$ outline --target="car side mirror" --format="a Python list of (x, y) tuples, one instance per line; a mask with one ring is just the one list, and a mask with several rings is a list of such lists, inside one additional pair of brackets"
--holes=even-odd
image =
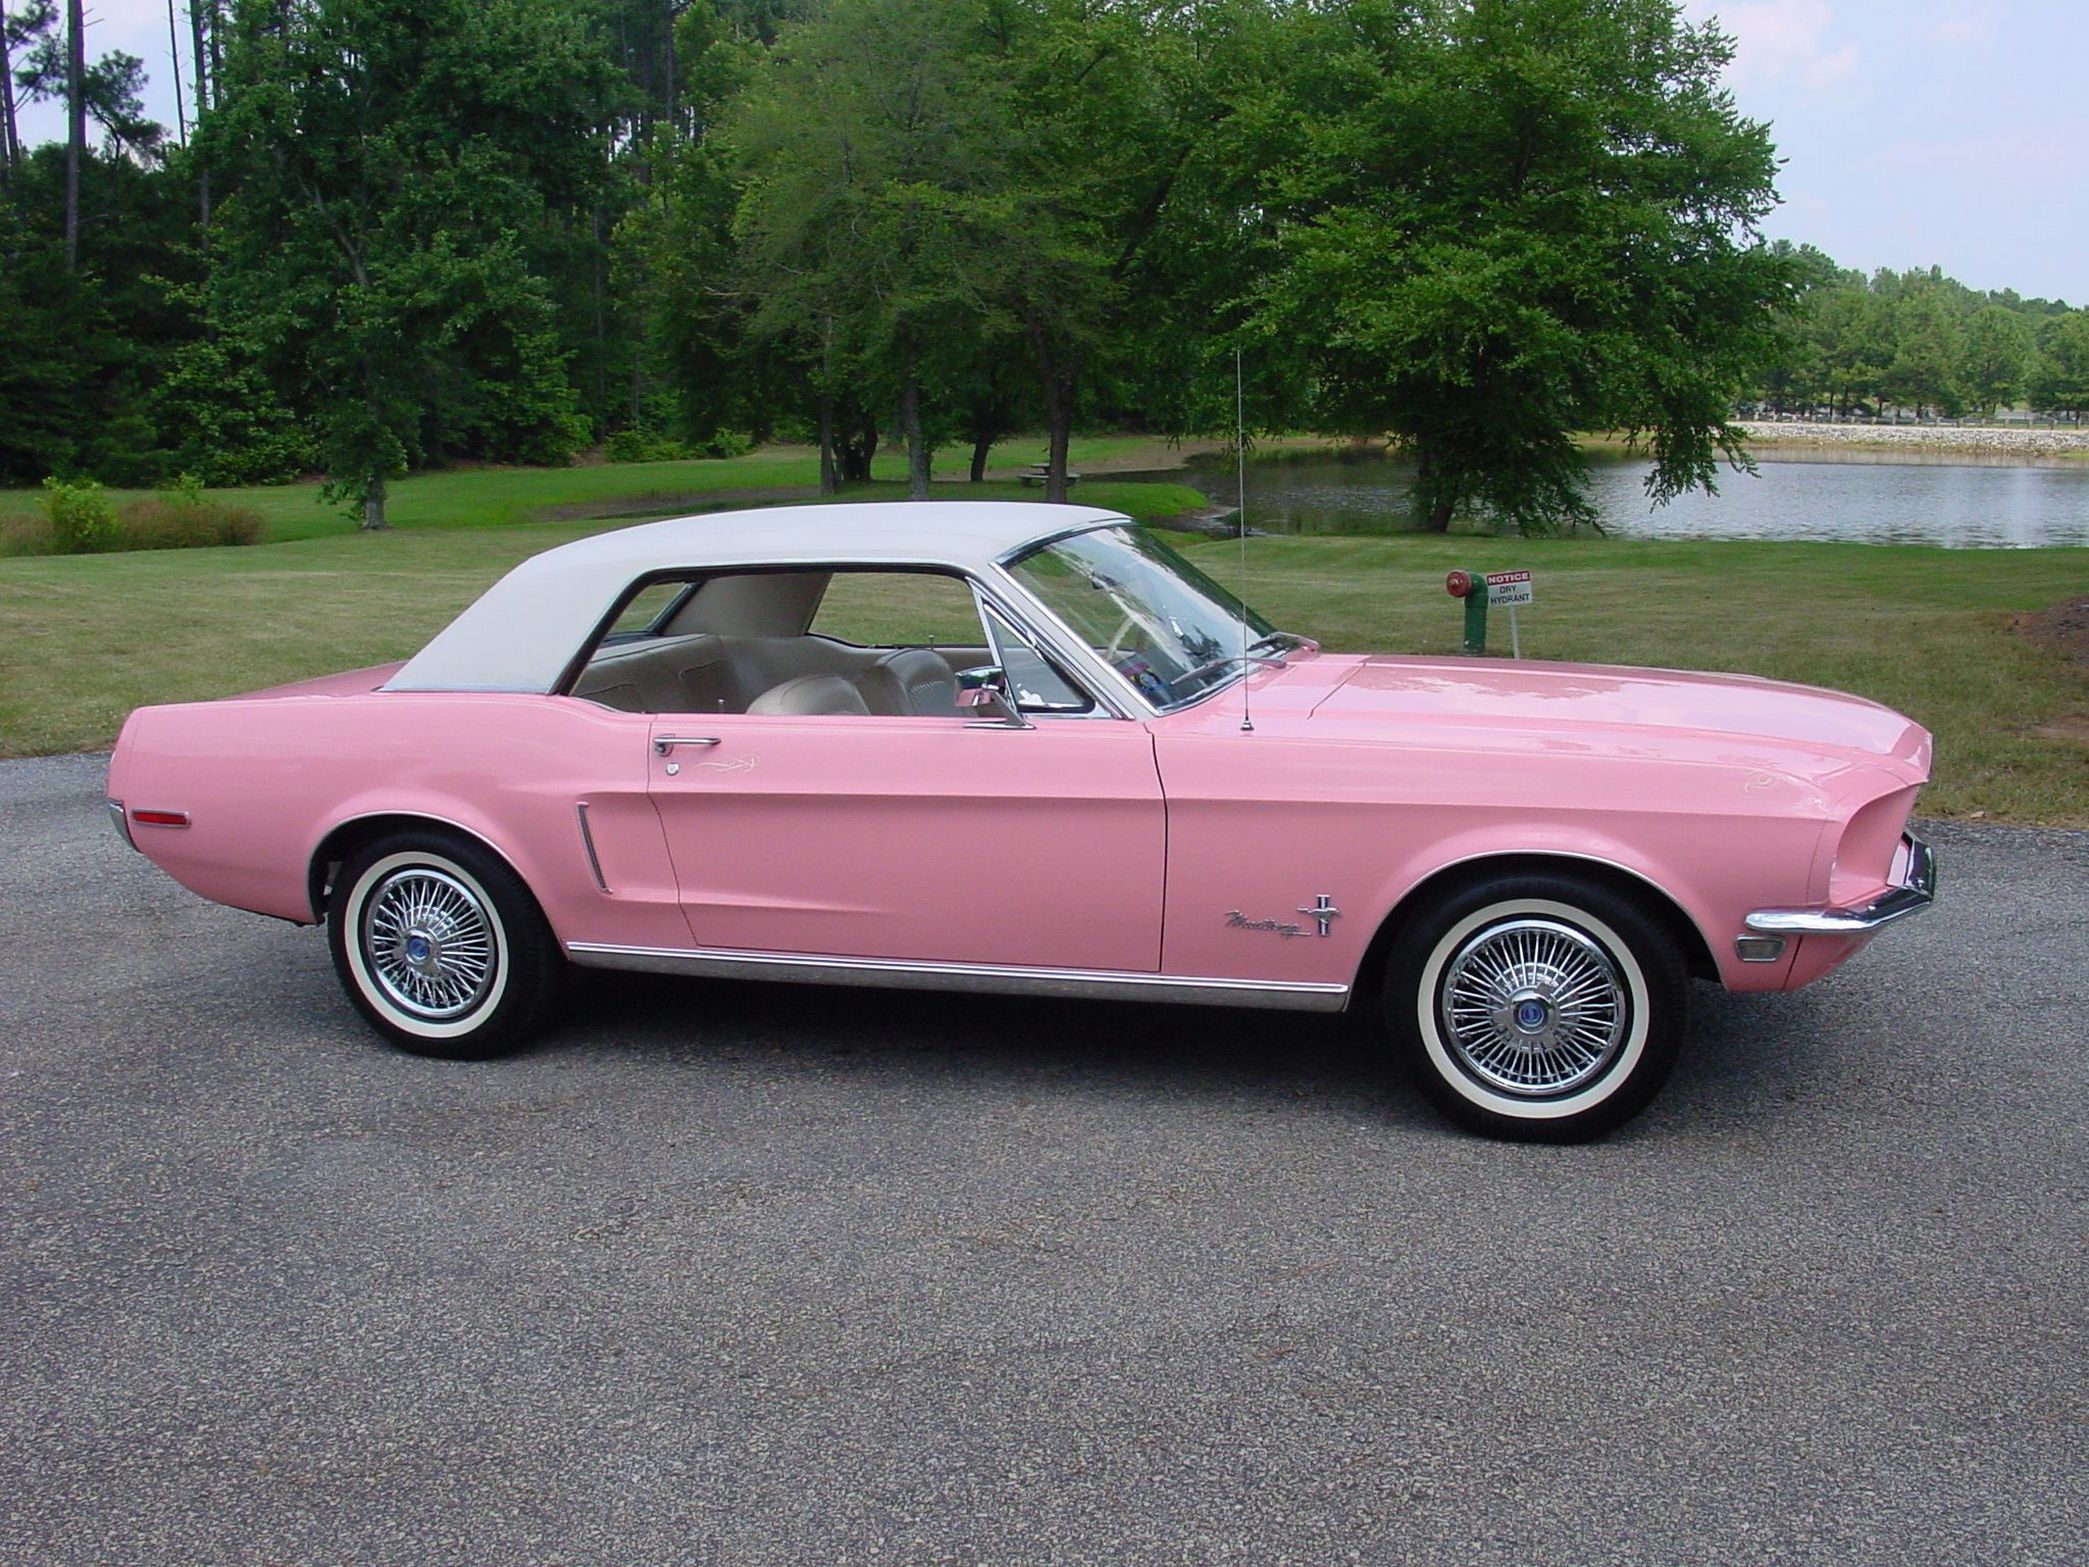
[(987, 665), (960, 671), (957, 676), (959, 688), (955, 702), (961, 712), (991, 715), (971, 720), (969, 727), (1027, 729), (1034, 726), (1021, 715), (1009, 695), (1005, 673), (999, 666)]

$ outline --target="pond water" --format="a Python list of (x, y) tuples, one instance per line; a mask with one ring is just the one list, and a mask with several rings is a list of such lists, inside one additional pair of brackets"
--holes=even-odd
[[(1629, 458), (1598, 456), (1592, 462), (1592, 497), (1606, 529), (1620, 537), (1815, 540), (1978, 547), (2089, 546), (2089, 461), (2036, 462), (1945, 454), (1808, 453), (1801, 457), (1760, 452), (1758, 476), (1722, 471), (1718, 496), (1691, 492), (1660, 508), (1650, 507), (1643, 486), (1649, 465)], [(1342, 534), (1398, 532), (1409, 528), (1412, 463), (1377, 455), (1323, 458), (1274, 457), (1249, 462), (1249, 526), (1270, 533)], [(1238, 504), (1233, 466), (1218, 457), (1180, 470), (1112, 476), (1192, 483), (1222, 507)]]

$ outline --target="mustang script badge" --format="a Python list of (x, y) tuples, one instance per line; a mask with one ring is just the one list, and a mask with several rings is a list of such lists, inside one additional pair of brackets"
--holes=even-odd
[[(1227, 912), (1226, 923), (1229, 928), (1275, 933), (1286, 940), (1308, 934), (1301, 925), (1272, 918), (1250, 919), (1237, 909)], [(1331, 921), (1341, 916), (1341, 911), (1335, 907), (1329, 894), (1319, 894), (1314, 905), (1301, 907), (1296, 911), (1312, 918), (1317, 924), (1317, 934), (1324, 938), (1331, 934)]]
[(1303, 928), (1295, 923), (1281, 922), (1273, 918), (1249, 919), (1238, 909), (1227, 912), (1226, 923), (1229, 928), (1275, 933), (1286, 940), (1306, 934)]

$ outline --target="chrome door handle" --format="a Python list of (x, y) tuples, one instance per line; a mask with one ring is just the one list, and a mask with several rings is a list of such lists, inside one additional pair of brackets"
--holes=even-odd
[(714, 747), (723, 743), (719, 737), (690, 737), (667, 735), (660, 735), (653, 738), (653, 747), (657, 755), (666, 756), (677, 746), (690, 746), (703, 748)]

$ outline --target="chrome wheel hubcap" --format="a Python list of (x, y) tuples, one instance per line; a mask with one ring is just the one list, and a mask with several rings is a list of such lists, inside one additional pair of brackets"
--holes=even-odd
[(414, 867), (393, 872), (377, 884), (365, 904), (361, 942), (369, 970), (392, 1004), (430, 1021), (453, 1019), (470, 1011), (485, 998), (495, 979), (495, 949), (490, 919), (478, 896), (459, 879), (429, 867)]
[(1444, 971), (1438, 1006), (1445, 1042), (1463, 1070), (1490, 1088), (1524, 1098), (1557, 1097), (1586, 1086), (1610, 1065), (1623, 1045), (1629, 1020), (1628, 996), (1616, 964), (1598, 942), (1571, 926), (1549, 919), (1523, 918), (1483, 927), (1458, 948)]

